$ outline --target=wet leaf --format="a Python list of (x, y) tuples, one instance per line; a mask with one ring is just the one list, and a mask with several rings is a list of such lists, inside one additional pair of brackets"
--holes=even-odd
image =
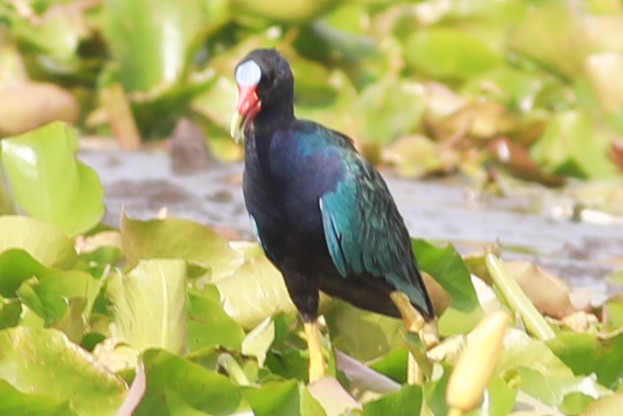
[(1, 161), (15, 200), (23, 210), (32, 216), (46, 221), (57, 226), (71, 237), (87, 231), (95, 226), (104, 215), (103, 190), (97, 175), (92, 169), (76, 159), (75, 154), (78, 146), (77, 137), (70, 127), (59, 121), (33, 131), (0, 141)]
[[(0, 379), (4, 381), (0, 384), (6, 391), (8, 383), (13, 389), (35, 395), (33, 405), (42, 405), (41, 396), (51, 399), (50, 404), (63, 408), (68, 404), (76, 415), (112, 415), (120, 405), (127, 390), (125, 383), (118, 377), (96, 364), (89, 354), (71, 342), (61, 332), (50, 329), (31, 329), (24, 326), (0, 331)], [(12, 400), (24, 400), (24, 393), (12, 395)]]
[(141, 260), (136, 267), (124, 275), (116, 274), (112, 275), (108, 284), (108, 295), (112, 303), (115, 318), (111, 327), (112, 336), (127, 342), (138, 350), (158, 347), (177, 353), (183, 352), (187, 345), (187, 320), (186, 269), (185, 262), (180, 259)]

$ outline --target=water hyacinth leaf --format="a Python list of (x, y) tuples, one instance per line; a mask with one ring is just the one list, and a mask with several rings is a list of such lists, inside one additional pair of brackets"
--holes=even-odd
[[(534, 370), (520, 367), (517, 371), (520, 381), (519, 389), (525, 392), (544, 403), (555, 406), (561, 406), (568, 395), (579, 394), (594, 399), (611, 394), (611, 391), (597, 383), (595, 379), (590, 377), (567, 377), (547, 376)], [(568, 414), (581, 414), (587, 401), (581, 400), (575, 404), (581, 407), (573, 409)], [(571, 402), (566, 405), (570, 406)]]
[(401, 320), (362, 310), (342, 301), (336, 301), (336, 305), (324, 314), (331, 337), (334, 346), (361, 361), (370, 361), (381, 357), (391, 351), (404, 346), (403, 325)]
[(96, 297), (100, 289), (100, 283), (87, 273), (79, 270), (68, 270), (66, 271), (51, 271), (35, 281), (28, 281), (22, 284), (17, 293), (24, 304), (44, 319), (46, 325), (51, 325), (63, 319), (70, 311), (70, 300), (80, 298), (84, 300), (81, 305), (85, 318), (89, 314)]
[(242, 389), (243, 394), (253, 410), (255, 416), (291, 415), (294, 416), (300, 415), (300, 400), (299, 385), (296, 380), (286, 380), (282, 381), (270, 381), (257, 387), (247, 387)]
[(189, 312), (188, 334), (189, 350), (192, 352), (206, 347), (215, 346), (221, 346), (229, 349), (240, 350), (242, 342), (245, 336), (244, 332), (241, 326), (223, 311), (218, 290), (213, 286), (207, 286), (201, 293), (194, 291), (189, 292)]
[(562, 112), (553, 116), (543, 136), (531, 149), (534, 159), (546, 169), (554, 173), (586, 179), (604, 179), (611, 178), (618, 174), (615, 166), (607, 157), (609, 145), (611, 141), (610, 136), (607, 132), (600, 128), (587, 112), (579, 110)]
[(144, 350), (150, 348), (161, 348), (176, 353), (184, 352), (187, 344), (187, 324), (186, 265), (184, 261), (179, 259), (141, 260), (137, 266), (125, 275), (115, 274), (111, 276), (108, 285), (108, 294), (113, 305), (114, 319), (111, 330), (113, 336), (128, 343), (137, 350)]
[(420, 414), (422, 403), (422, 390), (421, 386), (413, 385), (408, 385), (396, 392), (385, 395), (379, 399), (366, 404), (362, 413), (363, 416), (383, 416), (387, 415), (400, 416), (408, 416)]
[(405, 347), (396, 349), (386, 354), (378, 360), (375, 361), (370, 364), (370, 368), (384, 375), (401, 384), (407, 383), (407, 373), (408, 351)]
[(74, 236), (87, 231), (95, 226), (104, 215), (103, 189), (96, 173), (90, 168), (76, 159), (75, 155), (78, 145), (77, 136), (69, 126), (61, 122), (54, 122), (41, 128), (0, 141), (1, 155), (0, 159), (15, 200), (20, 207), (30, 215), (55, 225), (69, 236)]
[(424, 110), (424, 89), (419, 85), (399, 78), (393, 75), (389, 75), (372, 84), (363, 90), (355, 103), (353, 112), (364, 115), (355, 119), (358, 124), (358, 133), (364, 140), (385, 144), (416, 129), (420, 125)]
[(517, 329), (511, 328), (507, 332), (504, 342), (504, 351), (498, 369), (501, 372), (514, 369), (520, 367), (524, 367), (535, 371), (548, 377), (554, 377), (565, 378), (573, 377), (573, 373), (569, 367), (558, 357), (553, 352), (545, 343), (532, 338), (522, 331)]
[(247, 260), (242, 266), (236, 269), (234, 274), (216, 283), (225, 312), (246, 329), (254, 328), (267, 317), (279, 312), (289, 313), (297, 311), (290, 298), (281, 274), (268, 260), (265, 256), (261, 255)]
[[(51, 5), (40, 19), (39, 16), (30, 18), (22, 17), (12, 19), (12, 29), (22, 42), (26, 43), (36, 50), (45, 54), (60, 62), (68, 62), (73, 58), (79, 43), (81, 37), (86, 29), (82, 24), (83, 20), (75, 17), (76, 15), (63, 10), (61, 5)], [(75, 9), (75, 13), (79, 9)]]
[(255, 357), (259, 366), (263, 366), (269, 350), (275, 339), (275, 323), (271, 317), (268, 317), (249, 332), (245, 337), (241, 344), (241, 352), (245, 355)]
[(21, 415), (54, 416), (62, 415), (69, 416), (78, 416), (71, 408), (68, 400), (52, 398), (46, 395), (23, 393), (13, 387), (6, 381), (0, 379), (0, 395), (3, 399), (0, 403), (0, 414)]
[(214, 282), (232, 273), (238, 265), (242, 264), (243, 260), (241, 255), (230, 247), (225, 239), (209, 228), (193, 221), (175, 218), (168, 218), (161, 220), (155, 220), (143, 221), (131, 219), (124, 215), (121, 222), (122, 243), (125, 255), (129, 263), (133, 264), (142, 259), (167, 258), (178, 258), (211, 270), (210, 280)]
[(420, 239), (413, 239), (412, 243), (420, 268), (431, 275), (445, 290), (450, 296), (451, 300), (450, 307), (445, 310), (439, 321), (439, 330), (442, 335), (450, 335), (467, 332), (473, 328), (483, 315), (475, 290), (471, 281), (471, 277), (466, 265), (460, 255), (452, 245), (440, 248)]
[(419, 31), (406, 38), (405, 43), (406, 61), (411, 68), (431, 76), (454, 80), (463, 80), (479, 74), (503, 63), (500, 55), (493, 50), (485, 43), (455, 28), (444, 28), (438, 27)]
[(89, 353), (69, 341), (65, 335), (55, 329), (33, 329), (21, 326), (0, 331), (0, 379), (18, 391), (28, 392), (36, 397), (43, 396), (50, 398), (52, 403), (62, 407), (62, 402), (68, 402), (75, 415), (93, 416), (113, 414), (123, 401), (127, 388), (122, 379), (97, 364)]
[(572, 332), (561, 332), (557, 337), (546, 344), (576, 375), (585, 375), (596, 374), (599, 382), (605, 386), (613, 386), (623, 378), (623, 368), (617, 364), (623, 361), (623, 334), (607, 339), (600, 339), (595, 334)]
[[(46, 267), (68, 268), (75, 264), (77, 257), (72, 240), (67, 237), (59, 228), (51, 224), (32, 218), (21, 216), (0, 216), (0, 253), (12, 249), (22, 249), (37, 262)], [(13, 264), (19, 263), (23, 265), (28, 264), (27, 271), (41, 271), (42, 268), (32, 263), (23, 254), (11, 254), (3, 260)]]
[(0, 254), (0, 295), (7, 297), (15, 297), (17, 290), (24, 281), (34, 276), (39, 277), (49, 273), (50, 270), (32, 257), (29, 253), (21, 249), (8, 249)]
[(232, 0), (232, 9), (243, 15), (258, 17), (282, 23), (302, 23), (311, 19), (329, 9), (337, 1), (333, 0), (297, 0), (295, 3), (287, 0), (277, 0), (270, 3), (258, 2), (251, 0)]
[(105, 0), (103, 33), (113, 56), (119, 64), (118, 78), (128, 92), (147, 91), (164, 84), (180, 81), (186, 68), (191, 46), (198, 36), (204, 16), (204, 10), (199, 2), (180, 2), (173, 0), (140, 0), (136, 1), (114, 0)]
[(135, 416), (143, 416), (160, 415), (164, 416), (185, 415), (203, 415), (207, 416), (216, 415), (249, 416), (253, 415), (239, 389), (226, 377), (176, 355), (160, 350), (149, 350), (144, 353), (142, 358), (146, 374), (147, 386), (143, 399), (134, 413)]
[(0, 296), (0, 329), (12, 327), (17, 325), (20, 321), (21, 316), (23, 309), (21, 304), (17, 299), (10, 300), (2, 299)]
[(544, 67), (567, 79), (576, 77), (582, 74), (585, 56), (590, 46), (582, 20), (582, 14), (576, 12), (571, 4), (564, 2), (555, 2), (549, 2), (527, 14), (512, 28), (507, 41), (507, 47), (512, 51), (530, 58), (538, 62)]

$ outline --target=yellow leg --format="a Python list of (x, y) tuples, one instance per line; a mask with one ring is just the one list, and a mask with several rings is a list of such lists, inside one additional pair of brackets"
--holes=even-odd
[(317, 322), (304, 322), (304, 328), (307, 339), (309, 358), (309, 382), (312, 383), (318, 380), (326, 375), (326, 369), (319, 336), (319, 332)]
[[(436, 324), (436, 321), (426, 322), (420, 313), (413, 307), (408, 298), (404, 293), (397, 291), (390, 294), (392, 300), (398, 309), (402, 317), (405, 329), (409, 333), (413, 333), (418, 334), (426, 349), (430, 348), (439, 342)], [(421, 384), (425, 378), (425, 374), (431, 372), (431, 364), (427, 357), (424, 350), (416, 347), (410, 349), (408, 359), (407, 382), (410, 384)]]

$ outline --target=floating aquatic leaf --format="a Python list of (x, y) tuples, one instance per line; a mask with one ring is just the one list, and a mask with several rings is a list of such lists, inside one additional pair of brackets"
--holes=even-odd
[[(8, 267), (11, 263), (16, 267), (23, 268), (31, 272), (43, 271), (42, 267), (30, 261), (28, 257), (46, 267), (57, 267), (62, 268), (71, 266), (76, 262), (77, 258), (73, 243), (60, 229), (52, 225), (36, 219), (20, 216), (0, 216), (0, 253), (13, 249), (22, 249), (28, 254), (13, 252), (2, 259)], [(21, 275), (26, 278), (26, 272)], [(17, 288), (12, 284), (13, 289)]]
[(157, 350), (149, 350), (144, 353), (142, 359), (144, 363), (147, 387), (142, 400), (134, 414), (138, 416), (156, 415), (173, 416), (182, 414), (203, 415), (216, 415), (249, 416), (253, 415), (239, 389), (224, 376), (185, 359), (165, 351)]
[(159, 259), (157, 260), (143, 260), (126, 274), (113, 274), (108, 284), (108, 294), (112, 303), (115, 317), (111, 330), (113, 336), (127, 342), (136, 349), (161, 348), (177, 353), (183, 352), (187, 345), (187, 322), (188, 318), (186, 286), (186, 263), (180, 259)]
[(226, 240), (211, 229), (196, 222), (183, 219), (173, 218), (158, 220), (141, 221), (132, 219), (124, 215), (122, 219), (121, 229), (123, 249), (129, 263), (133, 264), (142, 259), (165, 258), (179, 258), (211, 270), (210, 281), (215, 282), (232, 273), (235, 268), (243, 262), (241, 255), (231, 248)]
[(68, 407), (72, 409), (72, 414), (88, 416), (107, 415), (113, 414), (122, 402), (128, 387), (119, 377), (98, 365), (88, 353), (68, 340), (66, 336), (57, 330), (49, 329), (33, 329), (26, 327), (18, 327), (0, 331), (0, 388), (7, 390), (15, 390), (25, 393), (19, 394), (13, 393), (9, 396), (11, 400), (26, 401), (25, 395), (33, 395), (32, 408), (43, 407), (42, 396), (49, 400), (50, 407), (61, 409)]
[(15, 200), (20, 207), (30, 215), (55, 225), (71, 236), (86, 232), (95, 226), (104, 215), (103, 190), (97, 175), (92, 169), (76, 159), (75, 154), (78, 147), (78, 138), (69, 126), (60, 122), (54, 122), (43, 127), (0, 142), (0, 159)]

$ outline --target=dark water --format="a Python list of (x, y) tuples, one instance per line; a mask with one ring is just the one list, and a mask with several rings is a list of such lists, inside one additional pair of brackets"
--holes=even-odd
[[(409, 181), (385, 176), (412, 235), (441, 243), (452, 242), (463, 252), (477, 251), (487, 244), (498, 242), (503, 247), (504, 258), (520, 258), (532, 260), (550, 269), (574, 285), (588, 288), (600, 298), (613, 290), (603, 278), (614, 269), (613, 258), (623, 258), (623, 222), (612, 222), (606, 225), (577, 222), (552, 214), (560, 211), (568, 203), (553, 191), (539, 189), (539, 199), (524, 195), (507, 198), (477, 195), (469, 184), (445, 180)], [(173, 170), (171, 158), (165, 153), (106, 151), (81, 151), (79, 157), (98, 172), (105, 188), (107, 209), (106, 222), (117, 227), (123, 206), (130, 216), (144, 219), (153, 218), (161, 207), (167, 207), (168, 215), (196, 220), (202, 223), (233, 230), (250, 237), (250, 227), (243, 204), (240, 186), (241, 165), (212, 162), (207, 168), (184, 174), (177, 173)]]

